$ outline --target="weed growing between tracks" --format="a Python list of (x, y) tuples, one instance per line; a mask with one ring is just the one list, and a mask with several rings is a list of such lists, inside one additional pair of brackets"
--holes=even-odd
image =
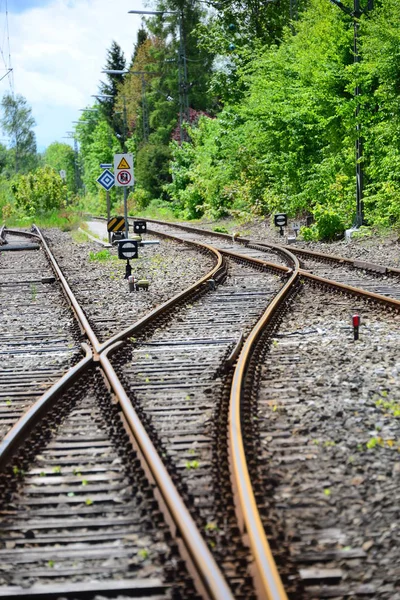
[(89, 254), (89, 261), (95, 261), (102, 262), (110, 260), (116, 260), (119, 258), (115, 255), (112, 255), (109, 250), (105, 249), (104, 249), (97, 252), (90, 251)]

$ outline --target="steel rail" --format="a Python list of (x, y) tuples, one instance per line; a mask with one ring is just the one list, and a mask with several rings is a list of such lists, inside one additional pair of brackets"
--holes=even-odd
[[(65, 291), (75, 314), (93, 347), (94, 353), (85, 343), (86, 357), (59, 380), (21, 417), (0, 445), (0, 469), (10, 464), (11, 457), (18, 451), (34, 427), (65, 391), (94, 361), (99, 361), (109, 388), (113, 391), (120, 405), (128, 427), (128, 432), (145, 463), (150, 481), (159, 486), (155, 490), (156, 497), (182, 553), (199, 591), (203, 597), (212, 600), (233, 600), (233, 596), (227, 583), (171, 479), (157, 452), (138, 417), (107, 356), (108, 352), (113, 351), (121, 345), (121, 341), (111, 346), (112, 339), (100, 346), (89, 324), (39, 229), (36, 228), (37, 234), (26, 234), (39, 237), (55, 273)], [(213, 254), (217, 260), (213, 269), (194, 284), (164, 303), (131, 327), (114, 337), (120, 340), (143, 328), (164, 312), (206, 284), (209, 279), (221, 277), (225, 274), (226, 268), (224, 259), (218, 251), (210, 246), (196, 242), (188, 242), (193, 245), (202, 247)]]
[(54, 405), (62, 395), (66, 389), (70, 387), (92, 363), (93, 359), (93, 355), (90, 347), (83, 342), (82, 347), (85, 352), (85, 357), (68, 371), (27, 410), (15, 424), (0, 443), (0, 470), (3, 470), (28, 437), (35, 426)]
[(120, 406), (144, 463), (145, 472), (150, 474), (161, 496), (161, 505), (165, 505), (167, 512), (166, 519), (173, 531), (177, 530), (181, 539), (180, 550), (184, 552), (190, 572), (202, 597), (217, 600), (233, 600), (233, 595), (227, 583), (176, 488), (170, 476), (139, 418), (134, 408), (107, 356), (122, 346), (120, 341), (105, 349), (100, 355), (99, 360)]
[(57, 278), (61, 283), (66, 297), (74, 312), (83, 332), (85, 332), (96, 356), (99, 352), (100, 344), (83, 310), (80, 306), (73, 293), (55, 258), (50, 249), (41, 231), (35, 226), (34, 227), (41, 242), (55, 274)]
[[(255, 243), (254, 241), (249, 238), (222, 233), (182, 224), (170, 223), (155, 219), (142, 218), (145, 220), (152, 223), (174, 227), (186, 231), (203, 235), (209, 235), (213, 237), (218, 237), (230, 241), (234, 241), (240, 244), (248, 245)], [(298, 260), (291, 251), (289, 248), (273, 243), (264, 243), (265, 246), (285, 255), (291, 261), (295, 268), (297, 268)], [(156, 234), (160, 233), (153, 230), (151, 232)], [(275, 267), (275, 263), (272, 263)], [(221, 250), (220, 250), (222, 252), (226, 252)]]
[(366, 300), (370, 300), (384, 304), (392, 308), (400, 309), (400, 300), (389, 297), (373, 292), (345, 284), (309, 273), (301, 269), (299, 271), (299, 275), (303, 279), (307, 280), (310, 282), (319, 284), (351, 295), (365, 298)]
[(40, 235), (33, 233), (35, 232), (28, 232), (16, 230), (5, 227), (5, 234), (10, 233), (8, 234), (15, 235), (25, 237), (31, 237), (35, 238), (39, 240), (40, 239)]
[[(354, 268), (363, 268), (356, 263), (365, 262), (366, 265), (370, 265), (369, 269), (366, 266), (366, 270), (375, 270), (374, 267), (386, 269), (386, 273), (393, 275), (400, 275), (400, 269), (393, 267), (387, 267), (384, 265), (369, 263), (369, 261), (363, 261), (360, 259), (350, 259), (350, 258), (313, 251), (301, 248), (296, 248), (290, 247), (291, 251), (296, 255), (304, 256), (321, 260), (347, 265)], [(255, 242), (259, 245), (264, 245), (264, 243)], [(290, 248), (284, 245), (282, 247), (288, 249)]]
[[(203, 247), (212, 253), (216, 257), (217, 261), (216, 265), (205, 275), (199, 280), (187, 288), (182, 292), (180, 292), (156, 308), (129, 327), (111, 337), (98, 347), (101, 354), (105, 349), (119, 341), (138, 333), (142, 330), (152, 321), (176, 305), (181, 301), (200, 289), (210, 280), (222, 277), (226, 271), (226, 266), (222, 254), (216, 249), (211, 246), (197, 242), (189, 242), (195, 245)], [(181, 242), (186, 241), (170, 235), (166, 236)]]
[[(337, 291), (354, 295), (399, 309), (400, 301), (314, 275), (300, 269), (297, 257), (295, 257), (296, 268), (289, 280), (272, 302), (247, 339), (240, 353), (233, 378), (231, 390), (228, 440), (231, 462), (232, 485), (235, 498), (235, 505), (238, 521), (244, 538), (248, 539), (254, 558), (254, 565), (253, 572), (255, 587), (259, 598), (269, 600), (286, 600), (287, 596), (270, 549), (260, 517), (252, 488), (246, 460), (241, 429), (241, 402), (245, 378), (253, 348), (265, 328), (287, 297), (294, 285), (300, 278), (314, 284), (327, 286)], [(291, 269), (225, 250), (219, 250), (224, 255), (270, 267), (282, 272), (291, 273)], [(219, 237), (231, 238), (225, 234), (211, 232)], [(181, 226), (182, 229), (193, 231), (195, 228)], [(241, 239), (242, 243), (251, 243), (251, 240)], [(199, 230), (195, 231), (207, 235), (207, 231)], [(282, 249), (291, 254), (288, 248)]]
[(265, 328), (269, 324), (279, 308), (285, 300), (296, 282), (306, 280), (310, 283), (331, 288), (337, 292), (345, 293), (383, 304), (400, 312), (400, 301), (308, 273), (298, 268), (268, 307), (266, 311), (249, 335), (243, 347), (238, 359), (232, 381), (230, 401), (229, 430), (228, 438), (231, 462), (232, 485), (235, 496), (235, 506), (240, 529), (243, 536), (247, 536), (255, 560), (254, 577), (255, 587), (259, 598), (271, 600), (286, 600), (287, 596), (277, 570), (263, 527), (252, 488), (245, 453), (242, 434), (242, 399), (245, 379), (252, 354), (256, 344)]
[(248, 538), (250, 547), (254, 558), (253, 578), (258, 598), (265, 600), (286, 600), (287, 596), (278, 572), (260, 517), (252, 487), (245, 454), (242, 432), (241, 410), (244, 381), (253, 348), (265, 327), (289, 293), (299, 276), (298, 267), (284, 286), (271, 302), (263, 315), (251, 332), (245, 342), (236, 365), (232, 381), (230, 399), (228, 434), (228, 438), (231, 467), (232, 487), (234, 492), (236, 513), (243, 538)]
[[(400, 307), (400, 301), (393, 298), (352, 286), (310, 273), (300, 267), (298, 259), (288, 247), (255, 242), (244, 238), (239, 238), (248, 246), (256, 246), (275, 247), (285, 251), (293, 261), (297, 268), (300, 276), (310, 281), (326, 285), (350, 294), (366, 298), (395, 308)], [(273, 269), (279, 271), (290, 273), (292, 269), (266, 261), (252, 257), (248, 257), (242, 254), (227, 250), (220, 249), (221, 254), (239, 259), (257, 263)], [(338, 262), (347, 263), (354, 268), (354, 260), (332, 255), (325, 255), (311, 251), (305, 251), (314, 256), (332, 258)], [(209, 233), (207, 230), (180, 225), (170, 224), (174, 226), (187, 230), (191, 230), (205, 234)], [(386, 267), (387, 271), (395, 275), (400, 274), (400, 269)], [(213, 235), (231, 239), (227, 234), (222, 234), (218, 232), (209, 232)], [(169, 224), (165, 222), (153, 220), (155, 222), (162, 224)], [(160, 232), (153, 231), (157, 236)], [(302, 248), (299, 252), (303, 252)]]
[(199, 233), (204, 235), (208, 235), (234, 241), (252, 247), (254, 246), (272, 248), (278, 251), (286, 251), (293, 255), (298, 255), (328, 262), (333, 262), (351, 267), (357, 269), (362, 269), (373, 272), (380, 271), (389, 275), (400, 276), (400, 268), (388, 267), (384, 265), (376, 264), (361, 260), (348, 258), (337, 255), (323, 253), (301, 248), (296, 248), (282, 244), (268, 243), (241, 236), (235, 237), (234, 235), (226, 234), (192, 226), (167, 222), (155, 219), (145, 219), (145, 220), (163, 225), (167, 225), (195, 233)]

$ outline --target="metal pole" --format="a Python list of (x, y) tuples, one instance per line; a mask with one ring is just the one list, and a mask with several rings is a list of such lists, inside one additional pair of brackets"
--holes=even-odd
[[(106, 192), (106, 196), (107, 214), (107, 222), (111, 221), (110, 220), (110, 194), (108, 190)], [(111, 235), (110, 232), (108, 232), (108, 240), (110, 243), (110, 239)]]
[(179, 14), (179, 68), (178, 72), (179, 76), (179, 86), (180, 126), (180, 142), (182, 143), (186, 138), (185, 132), (183, 126), (184, 119), (189, 122), (190, 118), (189, 113), (188, 85), (187, 80), (187, 65), (185, 49), (183, 25), (183, 10)]
[[(364, 221), (363, 185), (363, 171), (362, 162), (363, 152), (361, 132), (361, 126), (359, 121), (360, 109), (359, 102), (360, 88), (357, 82), (354, 93), (356, 102), (355, 116), (356, 120), (356, 128), (357, 136), (355, 144), (356, 172), (356, 227), (363, 225)], [(358, 20), (361, 15), (359, 0), (354, 0), (354, 64), (360, 63), (361, 58), (358, 49), (358, 32), (359, 24)]]
[(144, 74), (142, 72), (141, 76), (142, 88), (142, 106), (143, 126), (143, 130), (144, 140), (147, 141), (149, 136), (149, 131), (148, 114), (146, 94), (146, 83)]
[(124, 103), (123, 115), (124, 121), (124, 128), (123, 147), (123, 151), (126, 152), (127, 152), (126, 146), (127, 130), (127, 120), (126, 103), (126, 99), (124, 95), (123, 99)]
[[(360, 94), (360, 87), (357, 82), (354, 92), (354, 96), (356, 105), (355, 113), (356, 127), (355, 157), (356, 163), (356, 213), (355, 226), (358, 227), (364, 224), (364, 204), (363, 199), (364, 181), (364, 177), (362, 161), (363, 155), (363, 149), (361, 127), (359, 120), (360, 112), (359, 98)], [(354, 45), (353, 49), (354, 55), (354, 64), (361, 62), (361, 57), (358, 48), (358, 36), (359, 20), (364, 11), (368, 11), (373, 9), (373, 0), (368, 0), (368, 4), (366, 9), (362, 10), (360, 6), (360, 0), (354, 0), (353, 12), (339, 0), (329, 0), (347, 14), (353, 18), (354, 36)]]
[(76, 193), (78, 193), (80, 188), (79, 166), (78, 163), (78, 146), (76, 138), (74, 136), (74, 164), (75, 170), (74, 168), (75, 174), (75, 179)]
[(129, 234), (128, 215), (127, 203), (128, 195), (128, 189), (129, 188), (125, 187), (123, 188), (124, 194), (124, 209), (125, 229), (125, 238), (127, 239), (129, 238)]

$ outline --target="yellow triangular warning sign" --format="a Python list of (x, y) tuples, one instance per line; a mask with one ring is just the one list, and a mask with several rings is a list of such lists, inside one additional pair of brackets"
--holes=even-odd
[(130, 166), (126, 159), (123, 157), (120, 162), (117, 168), (118, 169), (130, 169)]

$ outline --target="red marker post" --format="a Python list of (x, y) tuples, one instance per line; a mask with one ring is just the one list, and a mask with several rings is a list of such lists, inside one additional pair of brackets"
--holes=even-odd
[(352, 318), (354, 333), (354, 339), (355, 341), (359, 339), (359, 331), (360, 321), (360, 317), (358, 314), (354, 314)]

